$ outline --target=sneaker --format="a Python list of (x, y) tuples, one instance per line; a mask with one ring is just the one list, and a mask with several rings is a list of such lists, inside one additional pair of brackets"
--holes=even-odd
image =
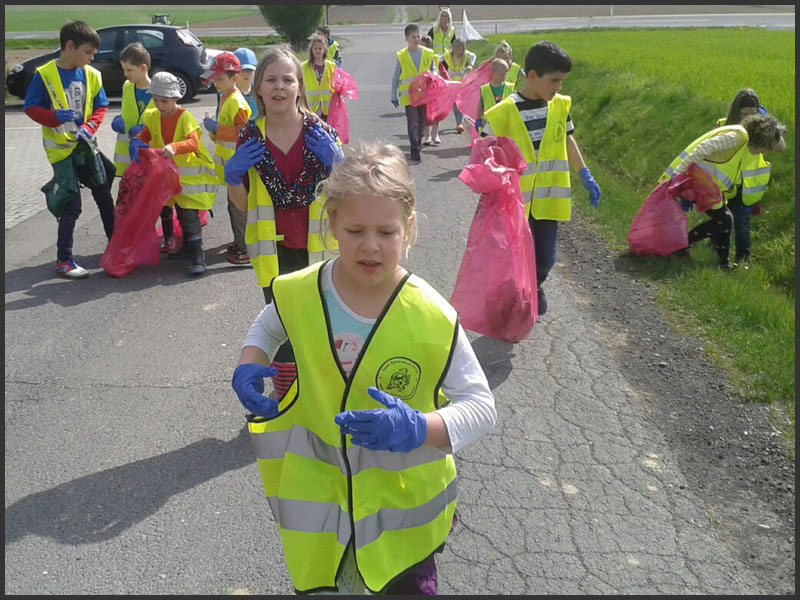
[(242, 266), (249, 266), (251, 265), (248, 253), (241, 252), (228, 257), (227, 261), (233, 265)]
[(207, 269), (207, 265), (204, 263), (196, 263), (187, 268), (187, 275), (199, 275), (204, 273)]
[(56, 273), (61, 276), (72, 279), (77, 279), (86, 278), (89, 276), (89, 272), (85, 269), (79, 266), (73, 258), (71, 258), (64, 262), (57, 262), (56, 267)]
[(464, 132), (464, 128), (463, 124), (459, 123), (456, 128), (456, 133), (459, 134), (463, 133)]
[(238, 246), (235, 241), (226, 246), (226, 250), (228, 254), (235, 254), (240, 252)]
[(545, 314), (547, 310), (547, 302), (546, 298), (545, 293), (541, 286), (537, 288), (537, 294), (538, 316)]
[(736, 263), (732, 263), (728, 260), (726, 260), (721, 262), (719, 266), (721, 270), (726, 271), (731, 271), (737, 268), (738, 265)]
[(432, 140), (430, 137), (427, 137), (423, 138), (421, 144), (427, 146), (432, 144)]
[(160, 253), (170, 253), (175, 251), (177, 243), (176, 239), (174, 236), (167, 239), (166, 240), (162, 238), (160, 248)]
[(433, 140), (433, 144), (435, 145), (439, 145), (441, 144), (441, 140), (439, 136), (437, 134)]
[(421, 154), (417, 152), (418, 153), (411, 153), (410, 156), (409, 160), (413, 162), (421, 162)]

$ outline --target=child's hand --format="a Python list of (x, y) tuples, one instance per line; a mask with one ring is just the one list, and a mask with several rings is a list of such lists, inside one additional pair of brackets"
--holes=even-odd
[(328, 134), (317, 122), (309, 128), (305, 136), (305, 143), (309, 148), (326, 167), (330, 168), (344, 158), (343, 153), (335, 138)]
[(682, 198), (679, 198), (679, 200), (681, 207), (684, 212), (691, 212), (694, 208), (695, 204), (691, 202)]
[(279, 372), (275, 368), (255, 363), (244, 363), (235, 368), (232, 379), (232, 386), (243, 406), (255, 415), (272, 418), (278, 416), (278, 401), (263, 395), (265, 377), (274, 377)]
[(373, 450), (387, 450), (395, 452), (409, 452), (421, 446), (427, 437), (427, 420), (420, 411), (412, 409), (401, 400), (383, 392), (374, 387), (369, 387), (367, 391), (372, 398), (384, 405), (386, 409), (372, 409), (341, 412), (333, 419), (340, 426), (341, 432), (352, 436), (352, 443)]
[(56, 118), (62, 123), (74, 121), (78, 118), (77, 112), (71, 109), (56, 109), (55, 114)]
[(219, 122), (214, 119), (209, 117), (203, 118), (203, 123), (206, 129), (211, 133), (216, 134), (217, 132)]
[(113, 131), (117, 133), (124, 134), (126, 129), (125, 123), (121, 115), (117, 115), (111, 122), (111, 127)]
[(128, 132), (129, 138), (131, 138), (135, 137), (143, 130), (144, 126), (144, 124), (138, 124), (131, 127)]
[(129, 152), (130, 158), (138, 163), (139, 161), (138, 153), (141, 148), (149, 148), (150, 146), (138, 138), (134, 138), (130, 140), (129, 147)]
[(160, 154), (163, 157), (167, 158), (171, 158), (175, 156), (175, 151), (170, 143), (161, 149)]
[(242, 185), (242, 179), (249, 169), (263, 159), (266, 148), (262, 140), (255, 138), (250, 138), (244, 142), (238, 147), (233, 155), (225, 162), (224, 171), (225, 175), (224, 179), (226, 184), (231, 186)]
[(601, 191), (599, 186), (593, 178), (587, 166), (578, 171), (582, 183), (589, 193), (589, 199), (591, 207), (598, 207), (601, 196)]

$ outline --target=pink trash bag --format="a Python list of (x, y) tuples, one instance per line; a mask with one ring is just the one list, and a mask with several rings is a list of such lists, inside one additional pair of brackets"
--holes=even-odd
[(349, 118), (344, 100), (345, 98), (352, 99), (358, 99), (358, 91), (354, 80), (349, 73), (336, 66), (331, 84), (333, 91), (329, 105), (327, 123), (336, 130), (343, 144), (347, 144), (350, 138), (349, 133)]
[(461, 324), (466, 329), (512, 343), (526, 339), (537, 320), (537, 287), (533, 241), (524, 211), (524, 203), (519, 187), (519, 176), (527, 166), (513, 139), (488, 136), (475, 143), (480, 147), (481, 162), (466, 166), (458, 177), (481, 197), (469, 231), (466, 247), (450, 302), (458, 310)]
[(157, 150), (146, 148), (139, 151), (139, 162), (133, 161), (125, 170), (121, 179), (115, 213), (114, 232), (100, 260), (100, 266), (112, 277), (125, 277), (138, 265), (159, 265), (159, 240), (153, 226), (166, 202), (173, 196), (181, 192), (178, 168), (173, 159), (161, 157)]
[(639, 256), (659, 255), (664, 256), (688, 247), (688, 225), (687, 218), (679, 202), (679, 198), (696, 203), (699, 211), (705, 211), (720, 201), (720, 190), (709, 175), (692, 162), (685, 173), (675, 175), (672, 180), (666, 180), (659, 183), (640, 208), (633, 221), (627, 237), (629, 251), (633, 254)]
[(491, 81), (491, 61), (486, 61), (476, 69), (466, 75), (460, 82), (461, 86), (455, 98), (455, 103), (459, 111), (468, 116), (474, 122), (477, 117), (477, 107), (480, 96), (480, 86)]
[(409, 86), (409, 100), (411, 106), (426, 105), (426, 125), (432, 125), (446, 119), (452, 109), (453, 103), (461, 83), (446, 80), (428, 70), (415, 77)]
[[(179, 249), (183, 242), (182, 230), (177, 215), (177, 211), (173, 210), (172, 214), (173, 230), (174, 246)], [(201, 226), (206, 226), (209, 221), (209, 210), (198, 210), (198, 215)], [(163, 237), (162, 227), (159, 219), (157, 219), (156, 234), (160, 241)]]

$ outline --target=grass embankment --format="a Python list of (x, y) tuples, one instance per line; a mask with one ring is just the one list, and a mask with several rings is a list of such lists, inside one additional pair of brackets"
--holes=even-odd
[[(703, 243), (692, 248), (689, 260), (669, 257), (634, 258), (639, 279), (659, 282), (657, 299), (666, 309), (678, 330), (706, 338), (706, 350), (729, 374), (731, 381), (746, 399), (783, 407), (790, 417), (793, 440), (795, 415), (795, 216), (794, 31), (728, 29), (572, 31), (490, 36), (488, 41), (469, 44), (481, 61), (490, 57), (496, 44), (503, 38), (513, 47), (515, 61), (523, 65), (526, 52), (533, 43), (546, 38), (562, 46), (571, 56), (574, 67), (561, 92), (573, 98), (571, 113), (576, 125), (576, 138), (593, 175), (604, 191), (599, 210), (589, 210), (582, 187), (577, 185), (575, 209), (581, 219), (591, 223), (616, 251), (627, 254), (627, 232), (634, 217), (665, 167), (693, 140), (714, 127), (715, 119), (724, 116), (737, 90), (751, 86), (771, 113), (788, 127), (786, 153), (766, 156), (773, 166), (769, 188), (764, 197), (762, 214), (751, 219), (752, 258), (749, 270), (719, 271), (715, 253)], [(688, 214), (690, 227), (708, 218), (695, 212)]]

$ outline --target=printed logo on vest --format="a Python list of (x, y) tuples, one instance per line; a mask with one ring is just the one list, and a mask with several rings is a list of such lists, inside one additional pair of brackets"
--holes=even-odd
[(415, 393), (421, 377), (421, 367), (415, 362), (405, 357), (394, 357), (384, 362), (378, 370), (376, 377), (376, 387), (384, 392), (406, 401), (411, 399)]
[(557, 143), (563, 140), (565, 134), (565, 130), (564, 126), (559, 122), (554, 129), (554, 139)]

